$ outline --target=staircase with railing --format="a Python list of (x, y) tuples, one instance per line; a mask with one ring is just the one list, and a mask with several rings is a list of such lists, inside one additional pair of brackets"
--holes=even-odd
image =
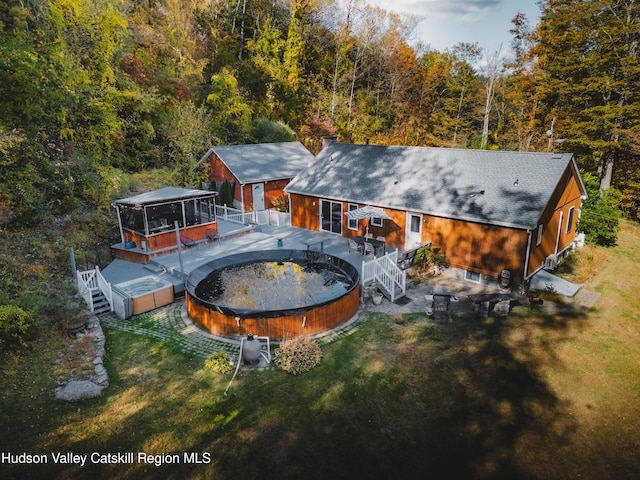
[(89, 307), (90, 311), (96, 314), (107, 313), (113, 311), (113, 296), (111, 284), (107, 282), (96, 265), (95, 269), (86, 271), (76, 271), (78, 290), (80, 294)]
[(375, 281), (382, 292), (391, 302), (395, 302), (399, 298), (405, 296), (406, 292), (406, 273), (397, 264), (399, 254), (397, 249), (380, 257), (375, 257), (369, 261), (364, 260), (362, 264), (362, 281), (364, 286), (369, 285)]

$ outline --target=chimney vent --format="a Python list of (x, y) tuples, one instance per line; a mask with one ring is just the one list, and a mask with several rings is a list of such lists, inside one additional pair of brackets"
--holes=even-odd
[(337, 136), (323, 136), (322, 139), (322, 147), (323, 151), (325, 149), (332, 144), (337, 142)]

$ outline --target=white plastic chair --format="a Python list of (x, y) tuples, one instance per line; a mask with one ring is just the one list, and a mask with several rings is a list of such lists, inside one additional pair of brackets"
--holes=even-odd
[(350, 253), (353, 251), (360, 253), (362, 247), (355, 241), (351, 239), (349, 239), (348, 242), (348, 253)]
[(373, 245), (367, 242), (365, 242), (364, 245), (363, 253), (365, 256), (370, 254), (375, 256), (375, 249)]

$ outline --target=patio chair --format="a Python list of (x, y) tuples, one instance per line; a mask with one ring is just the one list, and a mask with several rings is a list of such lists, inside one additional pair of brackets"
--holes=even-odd
[(188, 237), (181, 235), (180, 236), (180, 240), (182, 244), (186, 247), (190, 249), (197, 246), (196, 242), (192, 239)]
[(365, 233), (364, 238), (367, 239), (371, 239), (373, 238), (373, 234), (371, 233)]
[(218, 240), (218, 232), (217, 228), (208, 228), (207, 230), (206, 228), (205, 234), (209, 241), (215, 241), (217, 238)]
[(376, 251), (376, 255), (383, 254), (386, 252), (385, 241), (385, 237), (383, 236), (378, 236), (375, 240), (382, 243), (377, 247)]
[(370, 254), (374, 256), (375, 256), (375, 249), (373, 245), (367, 242), (366, 241), (363, 245), (364, 249), (363, 248), (363, 253), (365, 256)]
[(348, 253), (351, 253), (353, 250), (357, 253), (361, 253), (362, 246), (355, 241), (349, 238), (348, 243)]

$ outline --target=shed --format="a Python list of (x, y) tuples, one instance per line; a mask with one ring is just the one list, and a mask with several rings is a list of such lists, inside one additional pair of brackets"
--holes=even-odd
[(208, 162), (209, 168), (209, 180), (220, 184), (226, 180), (233, 184), (233, 193), (234, 207), (244, 211), (257, 211), (273, 208), (275, 199), (284, 194), (284, 188), (294, 177), (314, 160), (314, 156), (299, 142), (270, 143), (220, 146), (211, 147), (199, 161), (199, 165)]

